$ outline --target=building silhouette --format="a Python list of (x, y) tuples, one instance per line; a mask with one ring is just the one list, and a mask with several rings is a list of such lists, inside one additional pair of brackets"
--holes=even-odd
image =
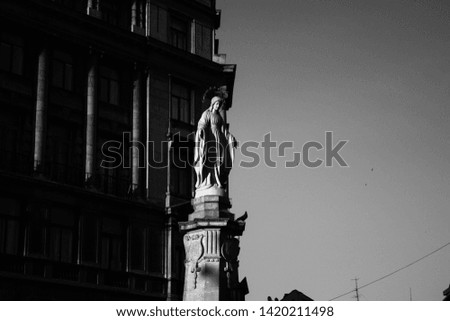
[(0, 7), (0, 298), (12, 300), (178, 300), (182, 298), (184, 271), (184, 251), (177, 221), (184, 220), (192, 209), (190, 202), (193, 184), (191, 166), (175, 166), (175, 161), (189, 161), (192, 144), (189, 139), (202, 112), (202, 94), (210, 86), (228, 86), (228, 109), (231, 105), (236, 65), (226, 65), (224, 55), (219, 54), (215, 31), (220, 26), (220, 11), (216, 10), (215, 0), (84, 0), (2, 0)]
[(448, 288), (443, 291), (444, 298), (443, 301), (450, 301), (450, 285)]
[(289, 293), (285, 293), (282, 299), (278, 300), (278, 298), (271, 299), (273, 298), (270, 296), (268, 297), (268, 301), (315, 301), (309, 297), (296, 289), (294, 289)]

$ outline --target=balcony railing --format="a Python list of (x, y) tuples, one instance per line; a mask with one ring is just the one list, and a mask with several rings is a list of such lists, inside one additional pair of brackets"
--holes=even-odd
[(115, 172), (106, 172), (101, 173), (96, 173), (96, 186), (102, 193), (109, 194), (124, 198), (131, 197), (131, 188), (130, 181), (127, 177), (120, 176)]
[[(129, 178), (124, 173), (120, 173), (116, 171), (108, 171), (104, 172), (97, 172), (95, 175), (95, 182), (94, 187), (99, 191), (103, 193), (112, 195), (123, 198), (130, 198), (132, 193), (131, 183)], [(84, 187), (84, 169), (80, 166), (72, 166), (68, 164), (55, 162), (46, 162), (42, 168), (42, 173), (46, 179), (63, 184), (80, 187)], [(32, 176), (33, 174), (33, 163), (32, 156), (15, 152), (8, 150), (0, 150), (0, 170)]]
[(125, 291), (144, 295), (157, 297), (164, 299), (166, 284), (164, 277), (152, 276), (130, 272), (105, 270), (100, 268), (68, 263), (57, 262), (51, 260), (0, 254), (0, 274), (7, 272), (9, 276), (16, 274), (21, 277), (25, 276), (35, 279), (39, 279), (57, 283), (61, 281), (67, 282), (71, 282), (75, 285), (97, 286), (101, 290), (109, 289), (121, 289)]
[(44, 166), (44, 174), (47, 179), (64, 184), (72, 185), (77, 186), (83, 186), (83, 181), (84, 171), (81, 167), (66, 165), (68, 164), (53, 162), (47, 162)]

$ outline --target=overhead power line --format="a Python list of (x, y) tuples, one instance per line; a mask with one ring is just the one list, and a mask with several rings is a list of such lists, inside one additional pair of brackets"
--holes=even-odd
[[(361, 286), (357, 289), (361, 289), (371, 285), (388, 277), (415, 264), (424, 259), (441, 250), (447, 246), (450, 245), (450, 242), (446, 244), (433, 251), (418, 259), (398, 269), (375, 280)], [(352, 290), (345, 293), (335, 297), (328, 301), (332, 301), (339, 298), (349, 294), (355, 291), (356, 290)]]

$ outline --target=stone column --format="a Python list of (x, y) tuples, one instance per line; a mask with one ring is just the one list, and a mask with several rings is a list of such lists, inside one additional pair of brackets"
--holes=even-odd
[(143, 36), (146, 36), (145, 21), (146, 6), (143, 2), (143, 0), (133, 0), (131, 4), (131, 31), (139, 34)]
[(238, 281), (238, 265), (239, 241), (237, 237), (241, 236), (245, 228), (245, 223), (242, 219), (234, 220), (234, 214), (229, 212), (230, 204), (228, 198), (208, 195), (196, 198), (192, 202), (195, 211), (188, 216), (188, 221), (179, 223), (180, 229), (186, 233), (183, 238), (186, 255), (185, 266), (185, 280), (183, 296), (183, 301), (214, 301), (243, 300), (248, 291), (245, 279), (241, 282)]
[(100, 0), (88, 0), (87, 5), (88, 10), (90, 8), (97, 10), (100, 10)]
[(173, 290), (173, 267), (172, 263), (173, 259), (173, 248), (172, 246), (173, 242), (173, 229), (175, 224), (175, 220), (173, 216), (171, 198), (171, 191), (170, 187), (171, 177), (172, 149), (172, 144), (171, 111), (171, 92), (172, 88), (171, 73), (168, 76), (168, 130), (166, 134), (167, 139), (168, 143), (167, 148), (167, 173), (165, 207), (165, 211), (167, 216), (166, 233), (166, 242), (165, 255), (166, 259), (165, 270), (165, 275), (167, 279), (167, 300), (172, 301), (174, 297)]
[(34, 161), (34, 171), (38, 173), (42, 173), (43, 160), (44, 156), (46, 135), (46, 124), (48, 104), (48, 69), (49, 64), (48, 51), (45, 47), (40, 53), (38, 63), (37, 87), (36, 100), (36, 108), (35, 112), (36, 114), (35, 120)]
[[(153, 150), (150, 151), (150, 114), (151, 92), (151, 73), (149, 69), (147, 69), (146, 82), (146, 124), (145, 128), (146, 136), (145, 134), (146, 139), (145, 146), (146, 146), (145, 151), (145, 158), (146, 174), (146, 198), (149, 199), (150, 197), (150, 176), (149, 155), (153, 155)], [(151, 148), (154, 148), (153, 144)]]
[(167, 161), (166, 190), (165, 206), (167, 214), (171, 214), (172, 209), (171, 206), (171, 191), (170, 187), (171, 181), (171, 166), (173, 157), (172, 148), (172, 101), (171, 97), (172, 89), (172, 78), (171, 74), (168, 74), (168, 129), (166, 134), (167, 142)]
[(96, 129), (97, 111), (98, 89), (98, 72), (97, 57), (94, 53), (91, 58), (88, 72), (87, 83), (87, 97), (86, 120), (86, 139), (85, 178), (85, 182), (89, 185), (93, 183), (96, 164), (95, 162), (96, 148)]
[(167, 280), (167, 301), (173, 301), (177, 299), (173, 291), (173, 248), (174, 242), (173, 238), (174, 234), (174, 228), (176, 228), (176, 222), (173, 216), (171, 215), (167, 217), (167, 221), (165, 227), (165, 276)]
[(145, 7), (145, 34), (147, 37), (151, 36), (151, 25), (150, 21), (151, 9), (151, 0), (146, 0)]
[(142, 106), (141, 101), (141, 71), (136, 71), (134, 82), (133, 91), (133, 98), (132, 121), (132, 185), (132, 191), (134, 192), (139, 189), (140, 179), (140, 156), (141, 138), (141, 110)]
[(87, 3), (87, 14), (96, 18), (100, 19), (101, 17), (100, 4), (100, 0), (88, 0)]
[(191, 28), (190, 33), (191, 31), (191, 37), (190, 52), (194, 54), (196, 53), (196, 23), (197, 23), (195, 19), (194, 18), (191, 22)]
[(137, 26), (138, 24), (138, 7), (137, 0), (132, 0), (131, 9), (131, 25), (133, 29), (133, 26)]

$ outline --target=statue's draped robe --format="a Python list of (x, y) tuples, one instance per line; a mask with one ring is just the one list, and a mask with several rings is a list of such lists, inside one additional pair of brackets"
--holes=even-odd
[(194, 156), (194, 167), (197, 175), (196, 188), (208, 188), (214, 186), (221, 188), (225, 188), (227, 183), (227, 179), (232, 163), (234, 156), (234, 146), (235, 142), (234, 138), (225, 128), (224, 122), (219, 112), (207, 109), (202, 115), (199, 121), (195, 139), (196, 146)]

